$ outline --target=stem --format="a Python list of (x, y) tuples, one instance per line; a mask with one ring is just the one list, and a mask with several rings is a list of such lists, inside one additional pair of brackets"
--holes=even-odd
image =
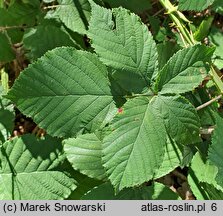
[(50, 5), (52, 6), (47, 6), (43, 7), (44, 10), (57, 8), (59, 5)]
[(154, 14), (153, 13), (153, 17), (155, 17), (165, 10), (163, 7), (162, 9), (158, 11)]
[[(192, 33), (192, 32), (185, 27), (184, 22), (189, 23), (191, 22), (179, 11), (177, 9), (169, 0), (159, 0), (159, 1), (164, 8), (165, 8), (171, 19), (173, 21), (177, 28), (180, 34), (184, 39), (182, 39), (184, 43), (184, 45), (186, 41), (187, 43), (188, 44), (184, 46), (189, 46), (187, 45), (192, 46), (196, 44), (196, 42)], [(221, 79), (218, 75), (217, 70), (211, 62), (210, 67), (211, 65), (210, 74), (211, 76), (213, 81), (219, 90), (222, 95), (223, 93), (223, 83)]]
[(183, 36), (185, 40), (186, 40), (189, 45), (193, 45), (194, 39), (193, 40), (193, 35), (191, 34), (190, 33), (184, 25), (182, 21), (180, 20), (182, 19), (187, 22), (189, 22), (183, 14), (177, 10), (177, 7), (173, 6), (171, 2), (168, 0), (159, 0), (163, 7), (165, 8), (171, 19), (174, 23), (176, 26), (178, 30)]
[(208, 106), (214, 102), (217, 101), (222, 98), (222, 95), (220, 95), (218, 96), (203, 104), (197, 107), (196, 108), (197, 111), (202, 109)]
[(174, 14), (170, 14), (170, 16), (173, 21), (176, 25), (179, 31), (183, 36), (187, 43), (191, 46), (193, 45), (193, 44), (190, 33), (188, 31), (185, 27), (180, 21)]
[(5, 27), (0, 26), (0, 31), (4, 31), (10, 29), (15, 29), (20, 28), (18, 29), (23, 28), (30, 28), (26, 26), (3, 26)]

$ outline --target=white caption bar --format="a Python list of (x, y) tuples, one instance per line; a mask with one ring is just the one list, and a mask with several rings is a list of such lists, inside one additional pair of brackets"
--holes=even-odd
[(206, 216), (215, 215), (221, 215), (223, 211), (223, 201), (166, 201), (152, 201), (148, 200), (140, 201), (105, 201), (101, 200), (95, 201), (90, 201), (86, 200), (80, 201), (73, 200), (63, 201), (55, 201), (40, 200), (36, 201), (0, 201), (0, 215), (33, 215), (48, 215), (59, 216), (63, 215), (92, 216), (101, 216), (99, 215), (112, 216), (124, 215), (131, 216), (144, 216), (149, 215), (153, 216), (168, 215), (175, 216), (196, 215), (208, 215)]

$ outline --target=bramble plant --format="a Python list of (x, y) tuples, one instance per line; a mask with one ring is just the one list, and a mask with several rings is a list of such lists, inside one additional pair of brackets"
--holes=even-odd
[(180, 0), (176, 1), (162, 0), (132, 0), (127, 2), (122, 0), (60, 0), (4, 1), (0, 0), (0, 42), (1, 81), (0, 102), (0, 141), (1, 145), (0, 158), (0, 199), (165, 199), (223, 199), (223, 142), (221, 138), (223, 129), (222, 102), (223, 84), (221, 80), (223, 64), (222, 29), (217, 25), (223, 14), (223, 2), (218, 0), (199, 0)]

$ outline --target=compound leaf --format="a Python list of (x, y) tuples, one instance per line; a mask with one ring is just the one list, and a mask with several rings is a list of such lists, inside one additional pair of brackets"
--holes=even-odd
[(214, 48), (210, 48), (202, 45), (197, 45), (178, 51), (175, 55), (174, 54), (160, 72), (158, 78), (156, 82), (156, 90), (159, 90), (161, 94), (174, 94), (178, 93), (178, 94), (190, 91), (199, 85), (205, 76), (207, 75), (208, 69), (206, 62), (210, 61), (212, 55), (214, 51)]
[(52, 138), (48, 136), (44, 140), (38, 139), (31, 135), (25, 135), (19, 138), (17, 137), (10, 141), (5, 142), (1, 148), (1, 161), (0, 180), (1, 184), (0, 189), (1, 193), (0, 198), (3, 199), (63, 199), (69, 196), (72, 190), (76, 189), (75, 180), (60, 171), (56, 171), (56, 168), (63, 159), (61, 142), (55, 138)]
[(38, 125), (47, 130), (48, 133), (54, 136), (65, 137), (70, 137), (75, 136), (77, 132), (85, 129), (90, 131), (98, 128), (104, 119), (111, 106), (114, 106), (107, 75), (107, 70), (94, 54), (89, 53), (82, 51), (78, 51), (72, 48), (56, 48), (43, 56), (25, 70), (16, 81), (8, 96), (25, 115), (31, 116)]
[(72, 165), (73, 168), (90, 177), (95, 178), (100, 180), (105, 178), (105, 171), (103, 166), (102, 165), (102, 141), (93, 133), (89, 134), (86, 134), (80, 135), (76, 138), (71, 138), (64, 141), (64, 149), (68, 160)]
[(111, 125), (110, 132), (104, 139), (103, 148), (103, 158), (104, 166), (111, 182), (114, 186), (117, 192), (123, 188), (138, 185), (153, 178), (155, 172), (161, 164), (164, 151), (164, 146), (166, 142), (166, 131), (162, 120), (159, 115), (150, 103), (149, 99), (144, 97), (140, 97), (131, 100), (126, 103), (123, 108), (123, 112), (116, 117)]
[(184, 98), (180, 96), (161, 96), (161, 95), (157, 97), (153, 105), (159, 110), (165, 123), (166, 128), (172, 139), (181, 144), (193, 144), (201, 141), (199, 135), (199, 130), (200, 126), (199, 117), (195, 109), (192, 104), (191, 104)]
[(92, 16), (90, 21), (88, 34), (91, 39), (93, 47), (103, 63), (115, 69), (115, 71), (112, 75), (114, 79), (118, 81), (121, 86), (127, 91), (140, 93), (145, 88), (149, 86), (151, 77), (157, 68), (158, 56), (155, 43), (152, 36), (148, 30), (147, 26), (143, 24), (138, 16), (122, 8), (116, 8), (111, 11), (111, 10), (101, 7), (90, 1), (92, 8)]

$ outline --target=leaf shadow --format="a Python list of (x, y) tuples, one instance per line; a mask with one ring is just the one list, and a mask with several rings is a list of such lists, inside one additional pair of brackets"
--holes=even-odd
[(82, 9), (82, 6), (78, 0), (73, 0), (73, 2), (79, 14), (79, 15), (81, 18), (83, 22), (86, 29), (88, 29), (88, 23), (87, 18)]
[(46, 160), (51, 158), (52, 154), (54, 154), (54, 157), (58, 157), (60, 153), (61, 153), (63, 148), (60, 139), (52, 137), (48, 135), (43, 139), (28, 135), (25, 135), (21, 137), (21, 138), (27, 150), (29, 151), (33, 158), (41, 158), (42, 160)]

